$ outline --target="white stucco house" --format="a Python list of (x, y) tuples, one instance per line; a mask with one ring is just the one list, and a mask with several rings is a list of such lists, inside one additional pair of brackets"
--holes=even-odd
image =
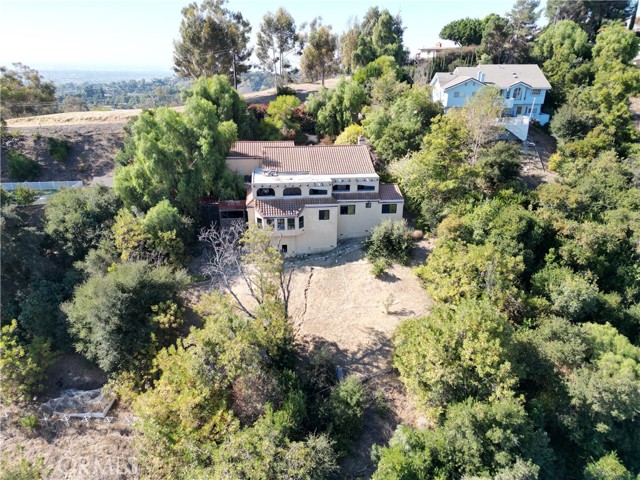
[(526, 124), (528, 130), (528, 121), (538, 121), (542, 126), (549, 121), (549, 115), (541, 112), (541, 108), (544, 102), (546, 93), (552, 87), (538, 66), (534, 64), (500, 65), (491, 64), (474, 67), (458, 67), (452, 72), (437, 72), (430, 83), (432, 87), (432, 99), (442, 104), (446, 111), (451, 108), (464, 106), (467, 100), (484, 85), (492, 85), (499, 88), (504, 99), (504, 108), (503, 117), (510, 117), (514, 119), (505, 122), (505, 126)]
[(237, 152), (261, 150), (260, 165), (253, 169), (246, 199), (247, 221), (262, 226), (271, 226), (274, 230), (274, 242), (285, 254), (302, 254), (326, 252), (336, 247), (339, 240), (367, 236), (375, 226), (385, 219), (401, 219), (403, 214), (404, 199), (396, 184), (381, 184), (379, 176), (375, 171), (369, 148), (365, 145), (325, 146), (270, 146), (275, 142), (237, 142), (232, 148), (235, 157), (227, 157), (227, 165), (233, 170), (241, 170), (234, 164), (247, 161), (239, 159)]

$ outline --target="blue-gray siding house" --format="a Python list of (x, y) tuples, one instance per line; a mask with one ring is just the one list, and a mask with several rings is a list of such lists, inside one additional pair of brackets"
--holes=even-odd
[(526, 117), (526, 121), (538, 121), (542, 126), (549, 121), (549, 115), (541, 112), (541, 108), (544, 103), (546, 92), (552, 87), (538, 66), (534, 64), (522, 65), (480, 65), (476, 67), (458, 67), (452, 72), (439, 72), (435, 74), (431, 82), (433, 100), (441, 103), (446, 111), (453, 107), (462, 107), (470, 97), (484, 85), (493, 85), (500, 89), (504, 100), (505, 109), (503, 113), (504, 117)]

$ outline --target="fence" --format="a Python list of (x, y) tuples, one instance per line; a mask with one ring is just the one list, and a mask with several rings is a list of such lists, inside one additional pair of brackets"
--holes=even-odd
[(83, 186), (83, 182), (80, 179), (75, 181), (60, 181), (38, 182), (13, 182), (1, 183), (0, 187), (7, 191), (12, 191), (20, 187), (40, 191), (49, 191), (58, 190), (64, 188), (77, 188)]

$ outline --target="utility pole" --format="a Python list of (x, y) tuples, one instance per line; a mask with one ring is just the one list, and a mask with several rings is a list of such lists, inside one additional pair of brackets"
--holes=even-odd
[(235, 51), (233, 50), (231, 50), (232, 58), (233, 78), (234, 83), (234, 87), (237, 91), (237, 81), (236, 64), (236, 60)]

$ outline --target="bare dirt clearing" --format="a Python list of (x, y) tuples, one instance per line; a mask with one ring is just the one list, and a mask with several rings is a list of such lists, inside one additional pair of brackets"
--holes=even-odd
[[(313, 343), (322, 342), (335, 349), (337, 361), (348, 373), (369, 376), (389, 368), (391, 349), (391, 334), (403, 319), (427, 314), (430, 303), (430, 299), (409, 266), (393, 265), (381, 279), (375, 279), (370, 272), (371, 264), (365, 259), (360, 241), (348, 241), (334, 251), (322, 256), (315, 256), (290, 262), (295, 269), (290, 300), (290, 312), (299, 341)], [(419, 250), (427, 250), (428, 244), (423, 242), (417, 246)], [(384, 304), (387, 300), (390, 305), (387, 314)]]
[[(19, 134), (3, 142), (2, 155), (2, 181), (11, 181), (7, 176), (6, 153), (11, 150), (17, 150), (28, 157), (38, 162), (42, 168), (41, 174), (36, 180), (41, 181), (81, 180), (92, 181), (99, 177), (112, 177), (115, 166), (115, 156), (122, 146), (123, 136), (123, 124), (108, 123), (104, 124), (69, 125), (63, 124), (40, 127), (34, 126), (19, 129)], [(68, 140), (72, 145), (68, 158), (62, 162), (54, 160), (48, 152), (47, 137)]]

